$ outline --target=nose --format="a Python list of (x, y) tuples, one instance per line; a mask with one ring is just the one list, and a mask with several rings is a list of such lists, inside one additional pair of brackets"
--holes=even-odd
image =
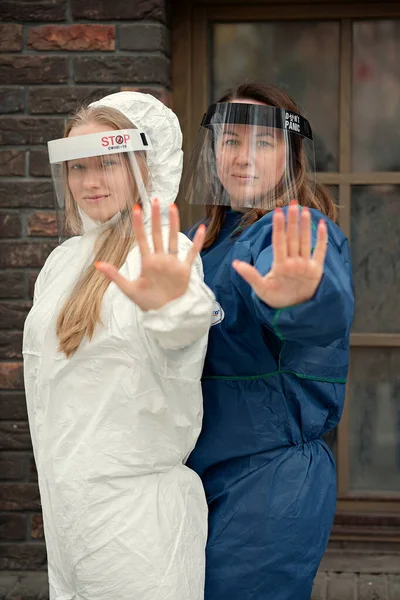
[(238, 147), (236, 156), (235, 161), (238, 165), (243, 166), (248, 166), (254, 163), (254, 150), (252, 147), (251, 143), (247, 142), (242, 144)]
[(87, 168), (84, 173), (83, 180), (82, 184), (85, 189), (96, 189), (100, 187), (101, 186), (100, 175), (99, 171), (96, 169), (91, 168)]

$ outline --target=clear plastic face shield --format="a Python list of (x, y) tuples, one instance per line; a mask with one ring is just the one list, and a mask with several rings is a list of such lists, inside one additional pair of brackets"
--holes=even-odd
[(278, 206), (284, 206), (294, 199), (298, 199), (306, 184), (308, 193), (313, 193), (315, 186), (315, 172), (314, 149), (312, 134), (308, 121), (301, 116), (286, 110), (264, 105), (227, 102), (211, 105), (203, 118), (197, 140), (191, 155), (183, 183), (184, 194), (187, 201), (194, 204), (231, 206), (235, 210), (257, 208), (270, 210)]
[(137, 129), (109, 130), (83, 135), (74, 135), (49, 142), (48, 146), (52, 177), (55, 190), (58, 228), (60, 242), (72, 236), (81, 235), (91, 230), (102, 231), (111, 227), (123, 237), (132, 237), (132, 207), (136, 204), (148, 207), (149, 201), (147, 193), (149, 178), (146, 156), (146, 151), (151, 149), (151, 143), (145, 133)]

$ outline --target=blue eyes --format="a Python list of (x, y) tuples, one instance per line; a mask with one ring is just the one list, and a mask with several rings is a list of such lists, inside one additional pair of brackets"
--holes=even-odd
[[(111, 159), (104, 159), (100, 161), (99, 160), (98, 168), (105, 168), (113, 166), (114, 166), (118, 163), (115, 160)], [(86, 169), (86, 165), (80, 163), (69, 164), (69, 169), (75, 171), (80, 171)]]

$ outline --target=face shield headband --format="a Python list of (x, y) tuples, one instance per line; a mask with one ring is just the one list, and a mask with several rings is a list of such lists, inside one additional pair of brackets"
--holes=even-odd
[(52, 178), (55, 191), (57, 219), (60, 242), (72, 235), (81, 235), (91, 229), (102, 230), (112, 227), (124, 236), (131, 236), (131, 208), (135, 203), (143, 204), (148, 202), (147, 193), (149, 178), (146, 157), (146, 151), (152, 148), (150, 140), (145, 133), (137, 129), (107, 131), (85, 135), (77, 135), (48, 142), (48, 147)]

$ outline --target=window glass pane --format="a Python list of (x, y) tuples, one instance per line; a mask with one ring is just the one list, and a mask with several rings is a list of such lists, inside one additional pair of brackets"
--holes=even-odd
[(314, 134), (317, 171), (338, 171), (339, 45), (339, 23), (332, 21), (328, 22), (274, 22), (238, 23), (230, 24), (220, 23), (214, 24), (212, 28), (211, 102), (216, 100), (231, 86), (245, 81), (254, 80), (276, 84), (281, 87), (292, 96), (301, 107), (310, 121)]
[(339, 190), (338, 186), (334, 185), (326, 185), (324, 186), (328, 189), (332, 196), (335, 203), (336, 204), (340, 203), (339, 202)]
[(352, 491), (396, 491), (400, 493), (400, 348), (352, 348), (352, 354), (348, 393), (350, 405), (350, 486)]
[(351, 246), (356, 304), (356, 310), (353, 331), (360, 333), (400, 333), (400, 315), (399, 304), (400, 300), (399, 275), (400, 237), (400, 186), (390, 185), (354, 186), (352, 190), (351, 213)]
[(378, 21), (358, 21), (353, 23), (353, 116), (352, 120), (353, 150), (353, 171), (400, 171), (400, 122), (399, 117), (400, 95), (400, 20), (382, 20)]

